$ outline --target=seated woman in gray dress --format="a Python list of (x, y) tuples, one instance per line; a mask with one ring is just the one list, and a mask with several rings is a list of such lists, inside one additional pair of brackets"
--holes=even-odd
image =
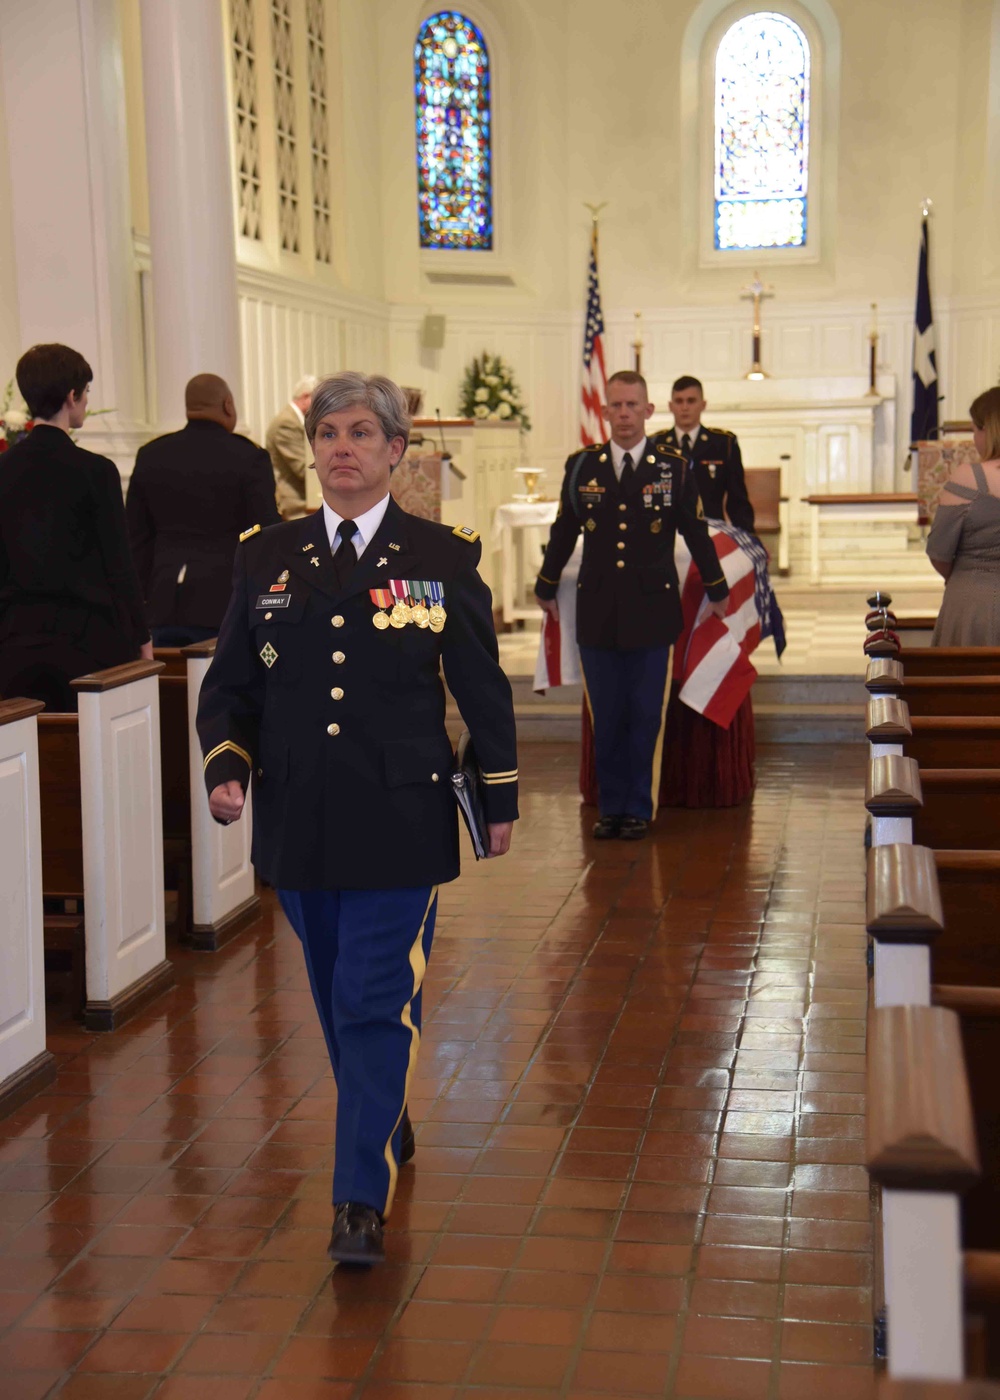
[(983, 646), (1000, 647), (1000, 386), (980, 394), (970, 406), (975, 445), (981, 461), (957, 466), (942, 493), (935, 519), (927, 540), (927, 552), (933, 566), (946, 580), (945, 593), (933, 635), (933, 645), (957, 647)]

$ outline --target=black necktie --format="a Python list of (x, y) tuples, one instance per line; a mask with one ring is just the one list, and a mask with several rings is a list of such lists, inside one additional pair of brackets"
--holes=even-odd
[(681, 448), (684, 455), (689, 457), (691, 452), (691, 438), (689, 434), (684, 434), (681, 443)]
[(631, 487), (634, 477), (634, 467), (632, 458), (630, 453), (626, 452), (623, 457), (620, 483), (623, 490), (628, 491)]
[(339, 543), (334, 553), (333, 560), (338, 583), (341, 588), (345, 587), (350, 576), (357, 562), (357, 555), (353, 542), (353, 537), (357, 528), (354, 521), (345, 519), (341, 521), (337, 531), (337, 536)]

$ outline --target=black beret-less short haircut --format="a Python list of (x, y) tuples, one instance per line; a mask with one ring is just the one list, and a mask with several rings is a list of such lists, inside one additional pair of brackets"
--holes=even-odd
[(93, 379), (91, 367), (80, 353), (64, 345), (54, 343), (35, 345), (23, 354), (17, 364), (15, 374), (18, 387), (32, 418), (46, 420), (54, 418), (72, 392), (78, 399)]
[(672, 389), (672, 393), (682, 392), (689, 389), (697, 389), (704, 396), (703, 386), (700, 380), (693, 376), (689, 375), (683, 375), (673, 382)]
[(647, 401), (649, 396), (647, 383), (643, 375), (637, 371), (631, 370), (619, 370), (612, 374), (607, 381), (608, 388), (613, 383), (617, 382), (629, 385), (641, 385)]

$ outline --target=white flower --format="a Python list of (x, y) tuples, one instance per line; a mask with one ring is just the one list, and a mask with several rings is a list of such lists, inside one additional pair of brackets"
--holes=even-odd
[(477, 403), (487, 402), (489, 395), (489, 389), (483, 386), (479, 386), (475, 391), (475, 395), (474, 396)]
[(15, 432), (20, 432), (25, 428), (27, 421), (27, 413), (15, 408), (9, 408), (3, 416), (4, 421), (8, 430)]
[(489, 409), (484, 403), (477, 403), (474, 408), (474, 416), (481, 419), (489, 417)]
[(504, 401), (499, 404), (497, 411), (498, 416), (503, 419), (510, 417), (512, 413), (512, 409), (509, 402)]
[(494, 421), (498, 419), (499, 414), (495, 411), (488, 414), (489, 419)]
[(509, 389), (504, 389), (500, 391), (499, 398), (508, 403), (513, 403), (514, 401), (513, 395)]
[(500, 378), (496, 374), (492, 375), (488, 375), (484, 376), (485, 383), (491, 387), (495, 387), (501, 383)]

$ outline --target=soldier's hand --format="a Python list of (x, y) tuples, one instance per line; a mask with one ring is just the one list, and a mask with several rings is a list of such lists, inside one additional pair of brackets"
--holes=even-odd
[(709, 610), (717, 617), (721, 619), (725, 617), (728, 605), (728, 597), (715, 602), (709, 601)]
[(151, 661), (154, 659), (153, 650), (153, 644), (151, 640), (141, 645), (140, 650), (140, 659)]
[(554, 621), (558, 621), (559, 615), (558, 603), (555, 599), (547, 600), (541, 598), (535, 593), (535, 600), (540, 608), (546, 613), (552, 617)]
[(513, 822), (504, 822), (502, 823), (489, 823), (488, 828), (490, 843), (488, 858), (492, 858), (504, 855), (508, 852), (510, 846), (513, 826)]
[(210, 812), (217, 820), (228, 823), (239, 820), (245, 804), (245, 794), (239, 782), (233, 779), (227, 782), (216, 786), (212, 791), (209, 797)]

